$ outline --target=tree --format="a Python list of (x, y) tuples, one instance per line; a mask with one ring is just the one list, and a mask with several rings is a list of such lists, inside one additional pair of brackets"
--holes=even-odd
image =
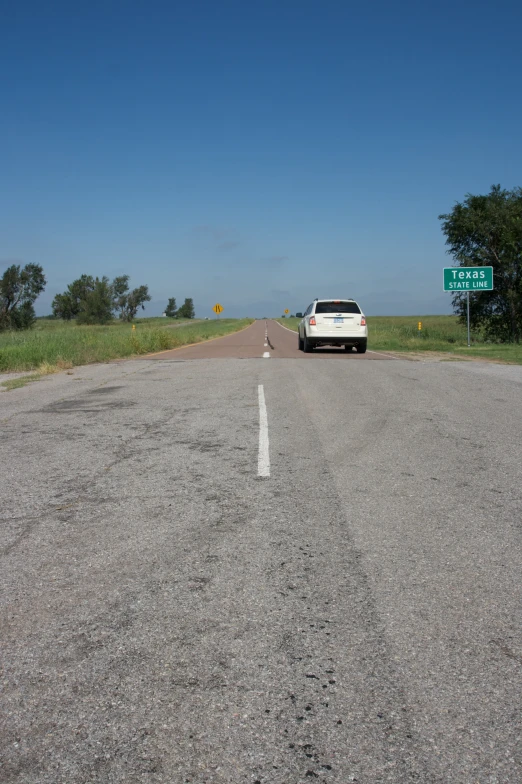
[(0, 330), (9, 328), (20, 329), (30, 328), (35, 320), (34, 302), (45, 287), (46, 281), (42, 266), (35, 264), (27, 264), (22, 269), (20, 265), (12, 265), (6, 269), (0, 280)]
[(140, 306), (144, 310), (144, 303), (151, 300), (147, 286), (140, 286), (129, 292), (129, 275), (118, 276), (110, 283), (106, 276), (101, 279), (83, 275), (78, 279), (72, 282), (63, 294), (57, 294), (53, 301), (53, 312), (55, 316), (68, 320), (75, 318), (81, 323), (85, 324), (108, 323), (113, 318), (113, 311), (117, 312), (121, 320), (128, 321), (133, 321)]
[(195, 314), (193, 302), (193, 298), (186, 298), (183, 305), (178, 309), (177, 313), (177, 317), (189, 319), (195, 318)]
[(125, 303), (121, 309), (120, 318), (124, 321), (130, 322), (135, 318), (140, 306), (142, 310), (146, 307), (144, 303), (151, 300), (151, 297), (148, 292), (148, 285), (143, 285), (134, 289), (127, 294), (125, 298)]
[(122, 318), (126, 308), (129, 289), (128, 281), (130, 276), (127, 274), (114, 278), (112, 284), (114, 309), (118, 312), (119, 310), (119, 317)]
[(94, 280), (92, 289), (87, 291), (85, 298), (81, 302), (81, 308), (76, 320), (78, 324), (106, 324), (113, 320), (113, 290), (108, 278), (105, 276), (100, 279), (97, 276)]
[(82, 303), (85, 302), (90, 293), (94, 290), (95, 282), (93, 276), (83, 275), (79, 278), (71, 283), (63, 294), (57, 294), (54, 299), (52, 305), (54, 315), (60, 318), (67, 320), (75, 319), (80, 313), (82, 309)]
[(113, 304), (114, 308), (119, 314), (119, 318), (124, 321), (130, 322), (134, 319), (139, 308), (145, 309), (145, 302), (152, 300), (148, 292), (148, 286), (143, 285), (130, 291), (128, 286), (129, 276), (124, 275), (115, 278), (112, 283), (113, 299)]
[(55, 295), (52, 305), (53, 317), (68, 320), (73, 319), (78, 314), (74, 312), (74, 305), (71, 298), (67, 293)]
[[(473, 328), (484, 328), (486, 337), (505, 342), (519, 342), (522, 335), (522, 187), (507, 192), (497, 185), (492, 187), (489, 194), (476, 196), (468, 194), (463, 203), (457, 203), (449, 214), (439, 215), (449, 248), (448, 252), (460, 266), (493, 266), (495, 291), (474, 292), (470, 297), (470, 323)], [(466, 293), (457, 293), (453, 298), (453, 306), (461, 321), (466, 321)]]
[(177, 314), (176, 307), (176, 299), (174, 298), (169, 298), (167, 306), (165, 310), (165, 315), (170, 318), (175, 318)]

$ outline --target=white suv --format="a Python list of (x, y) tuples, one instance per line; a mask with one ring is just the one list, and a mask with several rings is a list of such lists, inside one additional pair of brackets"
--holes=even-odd
[(307, 309), (299, 325), (298, 331), (299, 349), (308, 353), (318, 346), (344, 346), (346, 350), (351, 350), (355, 346), (358, 353), (366, 353), (368, 332), (365, 317), (357, 303), (351, 299), (316, 299)]

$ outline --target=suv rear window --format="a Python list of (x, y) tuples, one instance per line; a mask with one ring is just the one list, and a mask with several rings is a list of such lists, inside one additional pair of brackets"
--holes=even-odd
[(330, 302), (325, 301), (316, 303), (315, 314), (336, 313), (351, 313), (358, 314), (361, 312), (358, 306), (355, 302), (343, 301), (336, 302), (332, 301)]

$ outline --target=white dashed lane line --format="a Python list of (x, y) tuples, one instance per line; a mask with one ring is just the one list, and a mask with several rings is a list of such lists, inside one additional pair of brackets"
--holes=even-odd
[(266, 478), (270, 476), (269, 438), (268, 433), (268, 420), (263, 385), (258, 385), (259, 416), (259, 440), (258, 463), (258, 476)]
[[(268, 325), (266, 321), (265, 322), (265, 339), (264, 346), (266, 349), (269, 345), (268, 336)], [(268, 351), (263, 353), (263, 358), (270, 358), (270, 354)]]

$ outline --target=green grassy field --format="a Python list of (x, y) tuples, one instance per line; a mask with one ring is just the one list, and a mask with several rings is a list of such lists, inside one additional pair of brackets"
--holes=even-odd
[[(508, 363), (522, 364), (522, 345), (510, 344), (497, 344), (484, 342), (481, 335), (472, 334), (472, 345), (468, 349), (466, 327), (460, 324), (455, 316), (423, 316), (381, 317), (375, 316), (367, 318), (369, 334), (368, 348), (375, 351), (389, 351), (394, 353), (407, 352), (440, 352), (446, 354), (448, 359), (460, 357), (480, 357)], [(297, 331), (300, 319), (294, 318), (276, 319), (287, 327)], [(419, 320), (422, 324), (422, 331), (417, 330)]]
[(57, 320), (38, 319), (34, 328), (28, 331), (0, 333), (0, 372), (14, 372), (36, 370), (43, 374), (79, 365), (156, 352), (203, 341), (238, 331), (251, 323), (252, 319), (217, 319), (180, 322), (176, 320), (163, 318), (136, 319), (136, 330), (132, 329), (130, 324), (118, 322), (105, 326), (79, 326), (74, 323)]

